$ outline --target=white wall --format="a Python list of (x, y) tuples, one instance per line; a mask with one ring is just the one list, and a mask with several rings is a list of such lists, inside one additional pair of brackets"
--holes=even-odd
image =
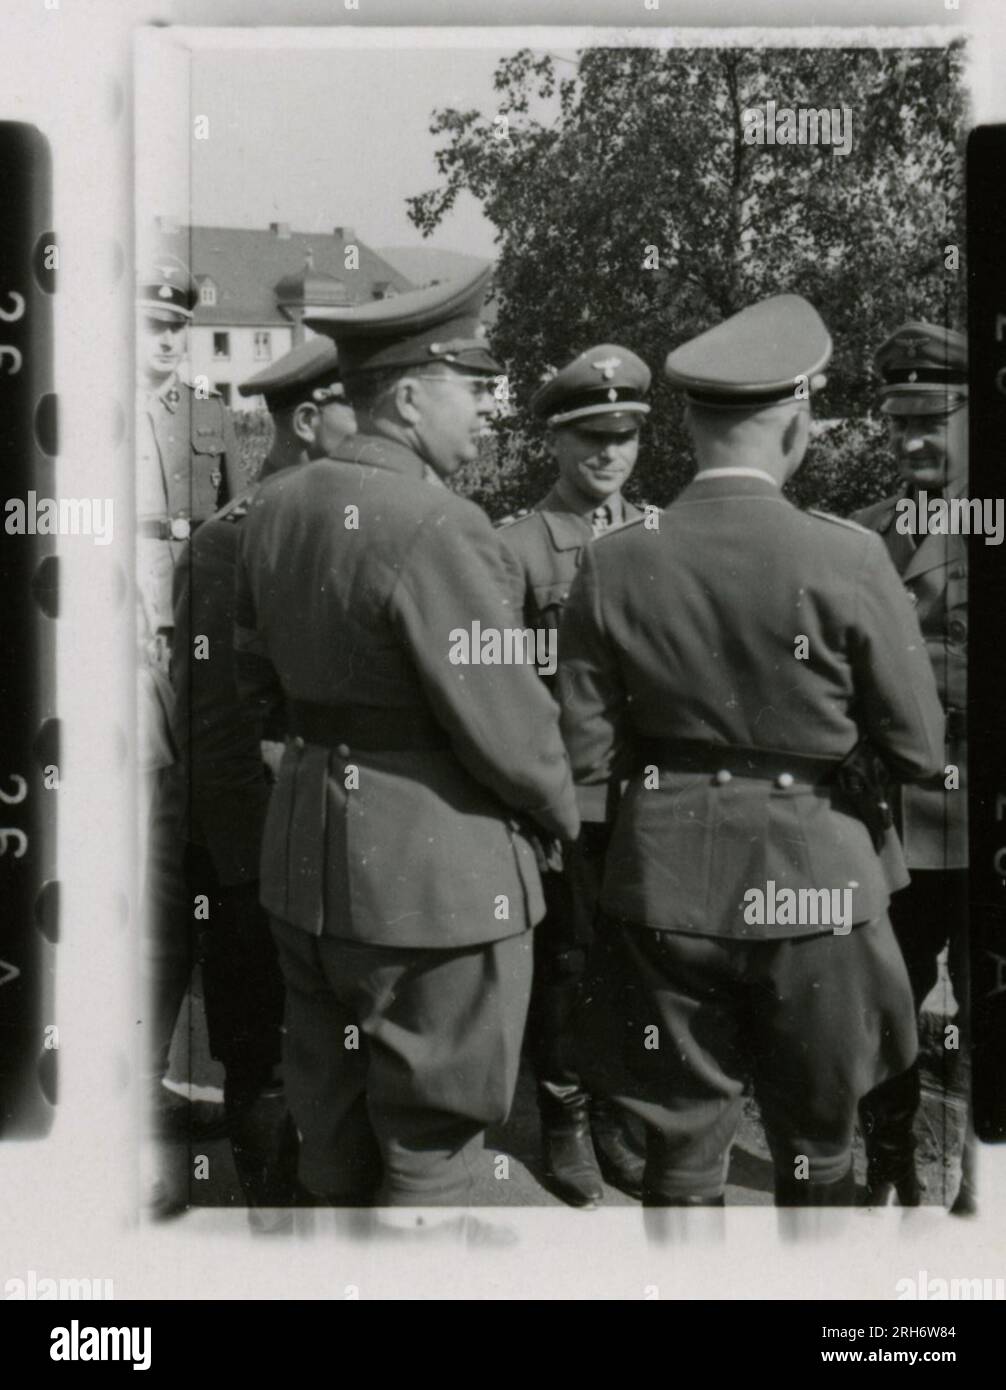
[[(292, 348), (292, 326), (274, 326), (264, 329), (243, 325), (239, 327), (194, 326), (190, 329), (189, 346), (189, 369), (192, 376), (205, 374), (212, 386), (231, 385), (231, 408), (235, 410), (250, 410), (262, 408), (261, 397), (241, 397), (237, 391), (237, 385), (260, 372)], [(269, 359), (257, 359), (254, 354), (254, 339), (256, 331), (269, 331), (272, 354)], [(214, 333), (227, 332), (229, 336), (230, 355), (226, 359), (214, 357), (213, 348)]]

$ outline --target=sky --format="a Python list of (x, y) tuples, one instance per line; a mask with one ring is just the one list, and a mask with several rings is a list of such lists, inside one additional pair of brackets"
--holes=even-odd
[[(433, 156), (441, 138), (429, 134), (431, 112), (445, 105), (495, 111), (491, 77), (501, 53), (497, 50), (408, 49), (303, 51), (198, 51), (192, 55), (191, 112), (208, 116), (210, 139), (192, 142), (192, 207), (167, 209), (171, 216), (203, 224), (263, 227), (274, 221), (289, 221), (293, 230), (312, 231), (348, 225), (372, 247), (422, 245), (424, 240), (408, 219), (404, 198), (440, 184)], [(493, 230), (475, 199), (466, 193), (427, 244), (487, 257), (494, 257)]]

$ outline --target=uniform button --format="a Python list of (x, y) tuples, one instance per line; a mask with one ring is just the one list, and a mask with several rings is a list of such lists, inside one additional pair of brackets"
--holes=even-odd
[(776, 786), (782, 789), (787, 789), (793, 785), (794, 781), (793, 775), (787, 772), (781, 772), (776, 779)]
[(345, 759), (350, 756), (350, 750), (347, 744), (341, 743), (336, 747), (336, 752), (339, 757)]
[(720, 769), (715, 774), (715, 782), (720, 785), (727, 785), (732, 779), (732, 773), (726, 769)]

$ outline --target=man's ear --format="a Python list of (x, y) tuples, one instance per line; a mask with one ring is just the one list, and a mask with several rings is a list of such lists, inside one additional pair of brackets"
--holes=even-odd
[(403, 376), (395, 384), (391, 397), (395, 409), (402, 422), (411, 425), (417, 424), (423, 415), (420, 404), (421, 384), (420, 379), (414, 376)]
[(291, 429), (296, 438), (306, 444), (311, 445), (315, 443), (317, 439), (320, 421), (320, 412), (317, 405), (309, 400), (298, 404), (294, 409), (291, 421)]

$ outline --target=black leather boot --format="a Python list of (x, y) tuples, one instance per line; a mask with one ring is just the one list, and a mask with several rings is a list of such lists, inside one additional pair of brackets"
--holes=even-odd
[(975, 1160), (974, 1147), (977, 1142), (969, 1124), (969, 1131), (965, 1136), (961, 1160), (961, 1174), (960, 1183), (956, 1197), (950, 1208), (950, 1214), (957, 1216), (972, 1216), (977, 1214), (977, 1194), (975, 1176)]
[(865, 1204), (871, 1206), (899, 1205), (908, 1207), (921, 1205), (923, 1192), (915, 1167), (915, 1138), (913, 1126), (920, 1101), (920, 1085), (918, 1067), (916, 1063), (908, 1071), (888, 1079), (860, 1101), (859, 1112), (868, 1164)]
[(589, 1100), (584, 1092), (574, 1089), (571, 1094), (560, 1096), (542, 1086), (539, 1090), (539, 1104), (541, 1113), (543, 1157), (546, 1180), (556, 1193), (571, 1206), (588, 1210), (596, 1208), (604, 1201), (604, 1186), (591, 1138)]
[(254, 1095), (244, 1094), (237, 1098), (228, 1097), (227, 1107), (232, 1155), (248, 1208), (290, 1208), (298, 1203), (296, 1171), (298, 1145), (295, 1127), (287, 1111), (285, 1097), (281, 1087), (273, 1086)]
[(595, 1097), (591, 1101), (590, 1118), (594, 1149), (601, 1173), (606, 1182), (636, 1199), (642, 1196), (645, 1159), (632, 1145), (626, 1118), (614, 1102)]
[(839, 1179), (829, 1182), (815, 1182), (777, 1173), (775, 1183), (775, 1202), (777, 1207), (852, 1207), (855, 1203), (855, 1178), (851, 1163), (848, 1172)]

